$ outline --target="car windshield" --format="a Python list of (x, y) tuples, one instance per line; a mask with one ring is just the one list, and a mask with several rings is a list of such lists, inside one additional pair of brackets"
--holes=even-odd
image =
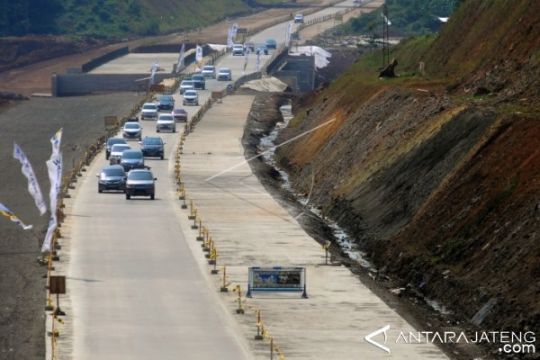
[(172, 115), (160, 115), (159, 120), (161, 120), (172, 121), (173, 119)]
[(123, 152), (123, 158), (128, 159), (139, 159), (143, 157), (142, 152), (138, 151), (127, 151)]
[(129, 171), (128, 178), (130, 180), (153, 180), (153, 176), (151, 172), (147, 171), (131, 171), (130, 173)]
[(215, 69), (214, 68), (213, 66), (205, 66), (204, 65), (203, 70), (207, 70), (211, 71)]
[(112, 149), (111, 147), (111, 152), (122, 152), (126, 150), (130, 149), (130, 146), (125, 144), (115, 144), (117, 145), (113, 145)]
[(145, 138), (144, 143), (146, 145), (161, 145), (162, 143), (161, 139), (159, 138)]
[(115, 144), (126, 144), (125, 140), (120, 138), (110, 138), (107, 142), (108, 145), (111, 146)]
[(183, 114), (187, 112), (183, 109), (176, 109), (175, 108), (174, 113), (181, 114)]
[(184, 80), (186, 81), (182, 81), (181, 86), (191, 86), (193, 85), (193, 81), (191, 80)]
[(168, 102), (173, 101), (173, 98), (170, 96), (160, 96), (158, 97), (159, 101), (164, 102)]
[(125, 175), (124, 170), (120, 167), (110, 167), (112, 168), (107, 168), (103, 169), (103, 175), (108, 176), (118, 176), (120, 177)]
[(143, 106), (143, 109), (152, 110), (154, 110), (158, 107), (154, 104), (147, 104)]
[(137, 123), (126, 123), (125, 126), (126, 129), (139, 129), (139, 124)]
[(218, 71), (221, 73), (229, 73), (230, 71), (230, 69), (223, 68)]
[(201, 75), (194, 75), (193, 78), (193, 80), (197, 80), (200, 81), (204, 80), (204, 77)]
[(186, 90), (185, 95), (191, 96), (195, 96), (198, 94), (194, 91), (187, 91)]

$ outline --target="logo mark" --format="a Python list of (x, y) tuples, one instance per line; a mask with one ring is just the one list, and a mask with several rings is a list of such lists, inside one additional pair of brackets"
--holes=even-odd
[(382, 333), (384, 336), (384, 344), (386, 344), (387, 340), (387, 334), (386, 332), (390, 329), (390, 325), (387, 325), (382, 328), (375, 331), (365, 336), (364, 339), (371, 344), (375, 346), (388, 353), (390, 353), (390, 348), (387, 347), (373, 340), (373, 336), (374, 337)]

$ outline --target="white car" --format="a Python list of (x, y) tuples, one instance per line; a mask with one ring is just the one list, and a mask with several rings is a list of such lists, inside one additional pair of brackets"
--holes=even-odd
[(215, 67), (212, 65), (205, 65), (202, 69), (201, 74), (206, 78), (212, 78), (212, 79), (216, 78), (216, 74)]
[(193, 105), (197, 106), (199, 105), (198, 96), (198, 92), (195, 90), (186, 90), (183, 95), (183, 104), (184, 106), (189, 105)]
[(142, 138), (142, 128), (140, 124), (136, 122), (126, 122), (123, 128), (123, 137), (126, 139), (136, 139), (141, 140)]
[(227, 68), (223, 67), (218, 70), (217, 79), (219, 81), (230, 81), (232, 80), (232, 76), (230, 68)]
[(159, 114), (158, 119), (156, 123), (156, 132), (160, 132), (164, 130), (169, 130), (174, 133), (175, 131), (176, 133), (176, 122), (174, 117), (172, 113), (161, 113), (163, 114)]
[(112, 146), (109, 159), (110, 165), (119, 164), (122, 156), (122, 153), (126, 150), (132, 149), (129, 145), (125, 144), (116, 144)]
[(294, 23), (302, 23), (304, 22), (304, 18), (303, 14), (302, 14), (299, 13), (294, 16)]
[(180, 85), (180, 94), (185, 94), (183, 93), (187, 90), (194, 89), (194, 82), (191, 80), (183, 80)]
[(245, 51), (244, 46), (243, 44), (233, 44), (232, 51), (232, 55), (235, 56), (243, 56)]
[(142, 120), (147, 119), (153, 119), (157, 118), (158, 112), (158, 105), (155, 103), (145, 103), (142, 108), (141, 113), (141, 118)]

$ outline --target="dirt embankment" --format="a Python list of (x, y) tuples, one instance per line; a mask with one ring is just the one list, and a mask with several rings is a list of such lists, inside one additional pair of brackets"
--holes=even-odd
[[(294, 111), (296, 115), (277, 142), (284, 141), (324, 123), (328, 125), (278, 150), (278, 160), (288, 171), (297, 191), (308, 193), (314, 174), (313, 203), (351, 232), (382, 272), (399, 281), (403, 287), (443, 304), (457, 321), (465, 321), (484, 330), (538, 331), (540, 327), (540, 243), (539, 239), (540, 219), (540, 115), (537, 104), (539, 83), (536, 74), (540, 68), (538, 60), (538, 37), (530, 38), (539, 29), (530, 26), (539, 13), (528, 11), (539, 4), (533, 1), (521, 0), (512, 5), (486, 2), (478, 10), (468, 1), (424, 55), (415, 53), (419, 60), (427, 59), (428, 76), (386, 81), (365, 78), (368, 65), (358, 64), (335, 84), (297, 102)], [(524, 25), (513, 33), (516, 37), (511, 39), (503, 32), (482, 30), (496, 27), (493, 22), (508, 17)], [(453, 50), (445, 55), (435, 50), (450, 45)], [(459, 67), (460, 60), (475, 54), (474, 59)], [(505, 20), (499, 24), (505, 30), (509, 22)], [(462, 31), (476, 36), (476, 42)]]

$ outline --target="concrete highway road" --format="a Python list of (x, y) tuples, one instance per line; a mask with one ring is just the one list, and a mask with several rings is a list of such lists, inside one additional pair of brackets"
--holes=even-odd
[[(238, 324), (224, 311), (217, 295), (198, 266), (182, 234), (179, 217), (185, 215), (181, 212), (173, 177), (174, 152), (179, 138), (179, 134), (155, 133), (155, 121), (143, 121), (143, 136), (160, 135), (166, 143), (166, 160), (148, 159), (147, 163), (157, 178), (156, 199), (138, 198), (127, 201), (122, 193), (98, 193), (96, 175), (107, 163), (103, 152), (94, 160), (73, 195), (66, 225), (70, 229), (69, 260), (67, 272), (72, 323), (72, 359), (240, 359), (251, 358), (245, 340), (237, 329)], [(253, 36), (252, 41), (261, 42), (272, 36), (279, 42), (284, 42), (287, 24), (280, 24)], [(235, 79), (242, 74), (245, 58), (227, 55), (216, 65), (231, 67)], [(207, 86), (209, 90), (200, 92), (201, 104), (208, 98), (211, 90), (223, 89), (228, 83), (209, 80)], [(255, 55), (250, 55), (246, 72), (255, 72)], [(320, 16), (343, 8), (330, 8), (310, 16)], [(199, 107), (187, 107), (191, 117)], [(175, 94), (177, 106), (181, 106), (181, 95)], [(131, 141), (132, 148), (139, 148), (137, 142)], [(262, 63), (270, 57), (264, 55)], [(183, 124), (177, 124), (180, 132)]]

